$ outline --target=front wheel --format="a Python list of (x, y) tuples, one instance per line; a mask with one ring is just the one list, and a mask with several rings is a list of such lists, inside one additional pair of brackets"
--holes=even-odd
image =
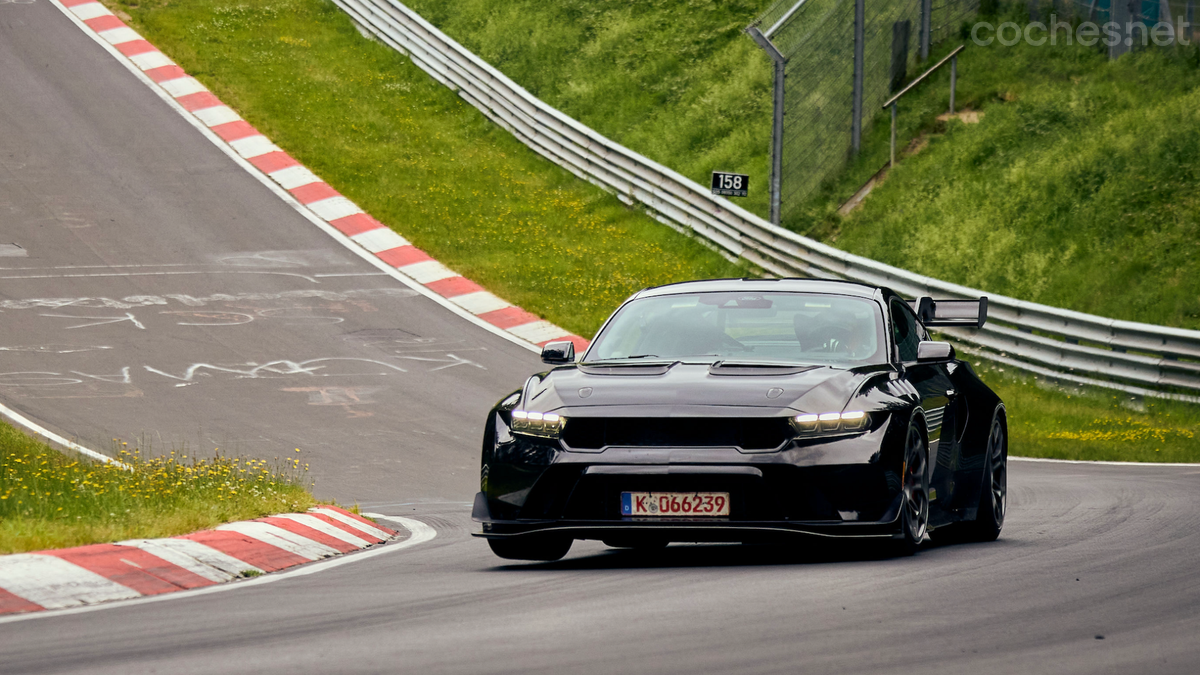
[(927, 460), (928, 450), (924, 435), (915, 421), (910, 423), (907, 435), (902, 474), (903, 503), (901, 517), (901, 537), (897, 544), (897, 551), (903, 555), (912, 555), (917, 551), (923, 540), (928, 529), (929, 513)]
[(546, 561), (555, 561), (564, 557), (572, 546), (573, 540), (569, 538), (552, 536), (527, 536), (508, 539), (488, 539), (488, 543), (494, 554), (501, 558), (515, 560)]

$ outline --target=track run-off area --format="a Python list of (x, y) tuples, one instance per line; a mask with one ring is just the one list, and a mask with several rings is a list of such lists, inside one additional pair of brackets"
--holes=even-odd
[(375, 513), (418, 520), (437, 533), (416, 546), (397, 544), (229, 586), (229, 592), (186, 593), (77, 612), (50, 612), (0, 624), (0, 670), (6, 673), (411, 672), (602, 672), (1043, 673), (1193, 673), (1200, 667), (1200, 468), (1013, 462), (1010, 471), (1010, 516), (999, 542), (926, 548), (911, 558), (882, 558), (873, 550), (813, 542), (801, 548), (674, 546), (653, 555), (614, 551), (593, 542), (577, 543), (568, 558), (555, 564), (505, 564), (471, 535), (470, 502), (477, 489), (479, 444), (485, 411), (541, 366), (535, 353), (457, 314), (380, 269), (330, 235), (240, 166), (49, 1), (0, 5), (0, 243), (16, 243), (27, 255), (0, 258), (0, 402), (57, 434), (102, 450), (116, 437), (158, 449), (213, 450), (270, 458), (300, 447), (319, 495)]

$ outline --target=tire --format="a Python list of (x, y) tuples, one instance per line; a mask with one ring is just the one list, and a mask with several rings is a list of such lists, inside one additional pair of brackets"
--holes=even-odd
[(983, 480), (975, 519), (940, 528), (933, 536), (940, 542), (951, 543), (987, 542), (997, 540), (1004, 523), (1007, 505), (1007, 461), (1008, 453), (1006, 429), (1001, 411), (997, 410), (994, 415), (987, 442)]
[(918, 550), (928, 530), (929, 515), (928, 484), (928, 446), (923, 431), (914, 418), (910, 423), (906, 436), (902, 474), (902, 490), (903, 498), (900, 517), (901, 525), (900, 537), (895, 543), (896, 550), (900, 555), (911, 556)]
[(513, 560), (548, 561), (557, 561), (565, 556), (573, 544), (573, 540), (569, 538), (553, 536), (528, 536), (509, 539), (488, 539), (488, 543), (493, 553), (501, 558)]
[(998, 410), (995, 415), (989, 432), (985, 468), (984, 483), (975, 520), (964, 524), (963, 533), (967, 541), (982, 542), (989, 542), (997, 539), (1004, 524), (1007, 506), (1007, 442), (1006, 429), (1001, 415)]

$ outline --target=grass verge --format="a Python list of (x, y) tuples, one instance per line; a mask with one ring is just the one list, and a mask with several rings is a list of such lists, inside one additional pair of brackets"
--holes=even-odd
[(979, 375), (1004, 401), (1009, 414), (1010, 453), (1021, 456), (1079, 460), (1200, 463), (1200, 406), (1168, 400), (1149, 398), (1142, 399), (1105, 389), (1051, 384), (1024, 372), (973, 356), (964, 355)]
[(541, 158), (392, 49), (361, 37), (347, 16), (326, 0), (196, 0), (184, 3), (161, 0), (121, 0), (108, 5), (129, 18), (133, 26), (274, 141), (363, 208), (444, 263), (506, 299), (581, 335), (590, 336), (618, 303), (642, 287), (701, 277), (741, 276), (745, 268), (729, 262), (696, 241), (679, 234)]
[(196, 458), (174, 452), (150, 459), (137, 450), (119, 450), (114, 453), (130, 470), (65, 453), (30, 437), (8, 423), (0, 422), (0, 554), (68, 547), (127, 539), (178, 536), (232, 521), (250, 519), (277, 513), (303, 511), (317, 503), (303, 485), (305, 468), (298, 459), (277, 461), (273, 466), (259, 460), (224, 457)]

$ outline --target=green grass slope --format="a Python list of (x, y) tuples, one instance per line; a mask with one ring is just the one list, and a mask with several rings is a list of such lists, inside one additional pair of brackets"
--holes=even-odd
[(737, 171), (751, 175), (752, 196), (737, 203), (763, 216), (767, 214), (772, 79), (769, 59), (742, 31), (772, 0), (465, 0), (404, 0), (406, 5), (544, 101), (616, 141), (707, 186), (712, 170)]
[(843, 249), (935, 277), (1010, 296), (1109, 317), (1198, 329), (1200, 325), (1200, 141), (1200, 74), (1190, 55), (1152, 50), (1111, 61), (1094, 50), (1081, 47), (969, 47), (960, 61), (959, 102), (985, 114), (977, 125), (935, 120), (946, 109), (946, 75), (904, 105), (910, 132), (924, 132), (929, 145), (913, 156), (903, 159), (856, 212), (843, 219), (832, 213), (838, 201), (886, 157), (886, 125), (872, 138), (875, 162), (861, 161), (846, 174), (855, 174), (813, 209), (804, 231), (827, 238)]

